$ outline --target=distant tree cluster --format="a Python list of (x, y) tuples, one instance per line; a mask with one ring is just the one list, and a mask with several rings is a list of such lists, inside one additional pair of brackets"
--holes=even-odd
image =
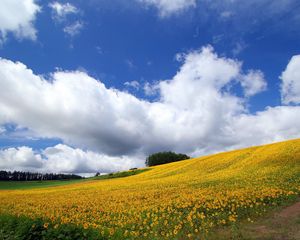
[(183, 160), (190, 159), (190, 158), (188, 155), (184, 154), (178, 154), (170, 151), (168, 152), (161, 152), (155, 153), (147, 157), (146, 161), (146, 165), (148, 166), (152, 166), (164, 164), (168, 163), (175, 162)]
[(12, 172), (8, 171), (0, 171), (0, 180), (3, 181), (32, 181), (51, 180), (63, 180), (76, 179), (80, 179), (83, 177), (73, 174), (61, 174), (45, 173), (47, 174), (37, 173), (26, 172), (16, 171)]

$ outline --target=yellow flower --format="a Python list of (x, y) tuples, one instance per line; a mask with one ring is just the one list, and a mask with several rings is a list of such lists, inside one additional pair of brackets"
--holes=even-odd
[(83, 226), (84, 229), (88, 229), (89, 225), (88, 223), (84, 223)]

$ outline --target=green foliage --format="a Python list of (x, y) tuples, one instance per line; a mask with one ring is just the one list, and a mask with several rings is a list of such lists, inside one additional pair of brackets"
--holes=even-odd
[(11, 171), (0, 170), (0, 180), (3, 181), (34, 181), (53, 180), (65, 180), (78, 179), (82, 179), (82, 177), (78, 175), (72, 174), (64, 174), (58, 173), (60, 174), (50, 173), (45, 173), (29, 172), (15, 171), (11, 172)]
[(110, 179), (115, 178), (119, 178), (131, 176), (139, 174), (147, 171), (151, 169), (135, 169), (133, 170), (125, 171), (121, 172), (111, 173), (106, 175), (98, 176), (97, 176), (92, 179), (99, 180)]
[(70, 224), (65, 224), (61, 225), (53, 223), (47, 223), (40, 219), (32, 219), (23, 216), (19, 217), (7, 215), (0, 215), (0, 239), (3, 240), (61, 240), (74, 240), (72, 239), (81, 240), (96, 240), (107, 239), (107, 237), (100, 236), (99, 231), (91, 229), (85, 229), (82, 227)]
[(164, 164), (168, 163), (175, 162), (183, 160), (190, 159), (190, 157), (185, 154), (178, 154), (170, 151), (168, 152), (160, 152), (150, 155), (146, 160), (146, 165), (148, 166), (152, 166)]

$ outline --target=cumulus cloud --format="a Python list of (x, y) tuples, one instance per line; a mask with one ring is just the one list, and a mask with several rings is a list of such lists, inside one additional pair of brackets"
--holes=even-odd
[(300, 107), (286, 106), (279, 106), (275, 107), (269, 107), (264, 111), (257, 112), (256, 114), (243, 114), (238, 116), (232, 124), (231, 128), (232, 132), (240, 142), (240, 145), (236, 146), (244, 146), (277, 141), (281, 141), (287, 139), (296, 138), (300, 137), (299, 131), (300, 129), (300, 123), (298, 120), (300, 116)]
[(300, 102), (300, 55), (297, 55), (292, 57), (285, 70), (282, 74), (281, 77), (282, 82), (281, 89), (281, 93), (282, 101), (285, 105), (290, 103), (299, 104)]
[(183, 11), (189, 9), (187, 8), (195, 7), (196, 5), (196, 0), (136, 0), (148, 6), (152, 6), (156, 7), (159, 12), (159, 15), (162, 17), (166, 17), (171, 16), (171, 15), (180, 13)]
[(71, 14), (75, 14), (79, 12), (77, 8), (73, 5), (69, 3), (62, 4), (62, 3), (57, 2), (53, 2), (48, 5), (52, 10), (52, 15), (54, 20), (59, 21), (63, 21), (65, 20), (67, 15)]
[(147, 96), (154, 96), (158, 94), (159, 90), (159, 85), (157, 84), (151, 84), (148, 82), (146, 82), (143, 87), (144, 93)]
[[(47, 81), (41, 77), (36, 75), (22, 63), (16, 63), (2, 59), (0, 66), (0, 79), (1, 97), (0, 109), (4, 111), (0, 113), (0, 122), (14, 122), (20, 125), (25, 126), (38, 132), (40, 136), (57, 137), (65, 140), (65, 142), (72, 142), (74, 138), (77, 145), (84, 146), (108, 153), (123, 153), (137, 148), (138, 142), (145, 131), (145, 126), (142, 124), (147, 117), (145, 109), (147, 103), (139, 100), (130, 94), (113, 89), (107, 89), (104, 84), (90, 77), (85, 72), (57, 72), (52, 75), (52, 79)], [(18, 97), (13, 97), (16, 93)]]
[(253, 70), (249, 70), (249, 72), (245, 75), (241, 77), (241, 84), (244, 89), (245, 96), (249, 97), (266, 90), (267, 86), (267, 83), (264, 78), (264, 74), (260, 71), (259, 70), (255, 71)]
[[(73, 166), (70, 171), (88, 171), (88, 165), (99, 166), (92, 162), (84, 163), (89, 156), (97, 162), (100, 157), (95, 157), (91, 152), (101, 155), (101, 159), (107, 159), (107, 169), (111, 165), (113, 169), (119, 168), (122, 161), (126, 162), (125, 166), (133, 167), (139, 164), (143, 164), (145, 156), (150, 153), (163, 150), (170, 150), (187, 153), (193, 156), (229, 149), (259, 144), (291, 138), (300, 137), (300, 124), (295, 120), (300, 118), (300, 107), (277, 106), (254, 114), (248, 113), (247, 102), (250, 97), (266, 89), (266, 83), (262, 72), (258, 70), (244, 70), (241, 62), (217, 55), (210, 45), (197, 50), (181, 55), (182, 65), (173, 78), (160, 81), (147, 87), (156, 90), (157, 100), (152, 102), (140, 99), (129, 93), (112, 88), (108, 88), (99, 80), (92, 78), (86, 73), (78, 71), (58, 71), (54, 73), (47, 79), (35, 74), (22, 63), (4, 59), (0, 59), (0, 124), (13, 123), (33, 131), (37, 136), (51, 138), (58, 138), (63, 141), (64, 145), (56, 146), (54, 157), (49, 156), (51, 151), (44, 152), (47, 159), (62, 159), (56, 161), (52, 160), (53, 165), (47, 165), (47, 169), (54, 170), (56, 165), (67, 172), (68, 165)], [(244, 89), (245, 97), (239, 97), (230, 91), (235, 84), (239, 84)], [(75, 150), (65, 145), (76, 146)], [(132, 162), (123, 159), (137, 159)], [(83, 152), (80, 148), (89, 150)], [(73, 160), (75, 165), (70, 164)]]
[(0, 150), (0, 168), (9, 171), (19, 170), (22, 171), (43, 172), (64, 173), (78, 173), (82, 174), (99, 172), (106, 173), (113, 171), (126, 170), (133, 166), (141, 167), (141, 163), (134, 158), (130, 158), (122, 156), (120, 157), (112, 157), (90, 151), (84, 151), (80, 149), (67, 146), (62, 144), (55, 145), (57, 146), (47, 148), (40, 153), (35, 152), (32, 148), (25, 147), (15, 148), (9, 148), (4, 150)]
[(37, 32), (34, 26), (34, 22), (37, 14), (40, 10), (40, 6), (35, 3), (35, 0), (2, 0), (0, 10), (0, 42), (4, 42), (8, 33), (13, 33), (18, 39), (22, 39), (27, 38), (35, 41)]
[(7, 170), (31, 171), (37, 169), (41, 168), (43, 164), (42, 160), (41, 155), (37, 154), (34, 153), (31, 148), (25, 147), (22, 147), (18, 148), (9, 148), (4, 150), (0, 150), (0, 169)]

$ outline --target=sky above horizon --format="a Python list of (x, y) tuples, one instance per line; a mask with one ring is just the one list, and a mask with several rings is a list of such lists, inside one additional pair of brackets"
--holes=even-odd
[(157, 151), (172, 151), (185, 153), (194, 157), (212, 153), (300, 137), (300, 2), (296, 0), (223, 0), (116, 0), (112, 1), (98, 0), (54, 1), (30, 0), (2, 0), (0, 12), (0, 169), (44, 172), (84, 173), (109, 172), (144, 166), (146, 156)]

